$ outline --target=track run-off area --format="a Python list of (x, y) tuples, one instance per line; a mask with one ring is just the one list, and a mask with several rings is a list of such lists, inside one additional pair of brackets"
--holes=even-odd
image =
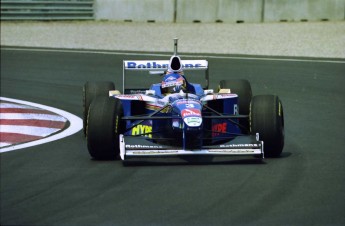
[[(185, 162), (146, 162), (134, 165), (125, 166), (119, 161), (95, 161), (89, 157), (85, 139), (80, 131), (70, 136), (39, 145), (1, 153), (1, 220), (0, 225), (345, 225), (345, 219), (345, 80), (345, 59), (268, 57), (224, 55), (181, 55), (181, 59), (208, 59), (210, 68), (210, 88), (216, 88), (221, 79), (240, 78), (250, 80), (254, 95), (265, 94), (277, 94), (283, 103), (285, 122), (285, 146), (281, 158), (266, 159), (262, 162), (246, 160), (221, 159), (211, 163), (193, 164)], [(87, 81), (114, 81), (117, 89), (122, 89), (122, 60), (169, 60), (169, 54), (73, 50), (41, 49), (1, 47), (1, 96), (48, 106), (82, 117), (82, 86)], [(138, 76), (135, 82), (141, 83), (148, 82)]]

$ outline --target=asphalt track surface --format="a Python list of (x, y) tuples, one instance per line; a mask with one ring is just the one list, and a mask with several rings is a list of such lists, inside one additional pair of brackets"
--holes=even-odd
[[(208, 164), (168, 163), (152, 163), (124, 166), (118, 161), (95, 161), (90, 159), (81, 132), (54, 142), (1, 154), (1, 225), (345, 225), (345, 88), (345, 63), (343, 59), (333, 62), (329, 59), (252, 59), (217, 56), (220, 58), (209, 58), (211, 77), (211, 86), (215, 87), (219, 80), (226, 78), (246, 78), (251, 82), (254, 94), (270, 93), (279, 95), (284, 105), (286, 139), (283, 154), (280, 158), (265, 159), (263, 163), (252, 161), (222, 160)], [(132, 56), (117, 54), (99, 54), (83, 52), (62, 52), (1, 49), (1, 96), (25, 100), (59, 108), (82, 117), (82, 85), (89, 80), (113, 80), (118, 85), (121, 81), (122, 59), (168, 59), (168, 57)]]

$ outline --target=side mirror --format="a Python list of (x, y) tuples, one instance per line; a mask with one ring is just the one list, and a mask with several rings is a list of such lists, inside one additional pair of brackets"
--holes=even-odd
[(118, 90), (109, 90), (109, 97), (112, 96), (116, 95), (120, 95), (122, 93)]
[(231, 90), (229, 89), (220, 89), (218, 93), (221, 94), (230, 94), (231, 92)]

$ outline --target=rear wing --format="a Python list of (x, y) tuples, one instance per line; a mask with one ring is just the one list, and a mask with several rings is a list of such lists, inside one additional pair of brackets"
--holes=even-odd
[[(124, 61), (123, 62), (123, 93), (127, 93), (125, 92), (126, 82), (126, 71), (146, 71), (151, 72), (149, 71), (156, 72), (161, 71), (163, 75), (168, 68), (169, 64), (169, 60), (126, 60)], [(199, 70), (204, 71), (205, 75), (206, 84), (204, 88), (204, 89), (208, 89), (209, 84), (209, 80), (208, 61), (206, 60), (181, 60), (183, 70), (185, 71), (190, 70)], [(188, 80), (188, 74), (186, 77), (187, 77)], [(149, 88), (148, 86), (147, 89)]]

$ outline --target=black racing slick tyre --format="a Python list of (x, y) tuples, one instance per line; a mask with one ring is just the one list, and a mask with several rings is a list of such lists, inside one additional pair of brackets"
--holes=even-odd
[(106, 97), (109, 96), (109, 90), (115, 90), (115, 86), (113, 82), (109, 82), (105, 81), (107, 82), (86, 82), (83, 87), (83, 132), (85, 137), (86, 135), (87, 120), (87, 116), (89, 109), (89, 107), (93, 99), (98, 96), (102, 96)]
[[(240, 115), (249, 115), (249, 109), (250, 103), (252, 99), (252, 91), (251, 86), (248, 80), (242, 79), (231, 79), (229, 80), (221, 80), (219, 84), (219, 90), (222, 89), (230, 89), (232, 94), (233, 93), (238, 95), (238, 111)], [(240, 124), (246, 129), (242, 129), (243, 133), (248, 133), (249, 131), (249, 123), (248, 119), (240, 119)]]
[(92, 102), (89, 109), (87, 127), (86, 131), (87, 145), (89, 153), (94, 159), (102, 160), (103, 159), (115, 159), (119, 157), (119, 134), (123, 133), (124, 129), (124, 124), (121, 119), (123, 115), (123, 109), (121, 101), (119, 99), (111, 97), (96, 97)]
[(284, 120), (283, 107), (281, 102), (278, 96), (272, 95), (259, 95), (253, 97), (251, 102), (250, 109), (250, 124), (251, 134), (259, 133), (259, 139), (264, 142), (264, 155), (267, 157), (279, 157), (283, 149), (284, 145)]

